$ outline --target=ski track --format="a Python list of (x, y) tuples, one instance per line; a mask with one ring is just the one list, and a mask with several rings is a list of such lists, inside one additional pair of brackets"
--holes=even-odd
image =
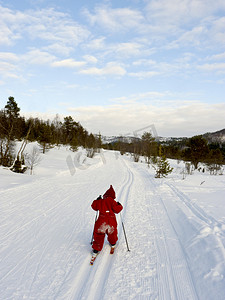
[[(170, 295), (170, 299), (198, 299), (194, 284), (193, 283), (192, 278), (186, 257), (178, 236), (175, 231), (167, 210), (161, 198), (157, 197), (154, 201), (158, 201), (162, 206), (163, 210), (159, 212), (156, 211), (158, 222), (160, 221), (158, 228), (161, 229), (161, 235), (156, 237), (157, 242), (156, 242), (159, 255), (158, 261), (161, 261), (161, 263), (158, 270), (161, 277), (162, 275), (162, 281), (167, 283), (167, 287), (163, 287), (162, 293), (160, 298), (164, 299), (168, 298), (166, 294), (169, 290)], [(168, 221), (166, 226), (160, 222), (163, 219), (167, 219), (162, 215), (166, 215)], [(163, 259), (165, 263), (162, 263)]]
[(174, 186), (168, 183), (166, 183), (169, 188), (174, 192), (175, 197), (177, 197), (185, 206), (189, 208), (192, 213), (197, 217), (204, 226), (207, 226), (219, 236), (224, 237), (225, 237), (225, 233), (222, 228), (225, 226), (225, 224), (221, 222), (219, 222), (212, 216), (208, 214), (193, 201), (190, 198), (180, 191)]
[[(54, 300), (186, 300), (225, 299), (224, 288), (225, 269), (223, 265), (225, 261), (225, 224), (218, 221), (203, 209), (169, 180), (156, 180), (152, 172), (144, 165), (133, 163), (125, 156), (114, 155), (113, 152), (104, 152), (104, 161), (98, 165), (76, 170), (74, 177), (66, 174), (45, 179), (41, 178), (23, 185), (1, 191), (0, 212), (1, 247), (0, 252), (0, 300), (19, 300), (23, 299)], [(90, 207), (93, 198), (106, 189), (111, 183), (116, 185), (117, 201), (121, 202), (124, 208), (117, 217), (118, 227), (118, 243), (114, 254), (110, 256), (110, 248), (106, 239), (103, 249), (92, 266), (90, 265), (91, 253), (90, 239), (93, 228), (94, 214)], [(127, 251), (121, 220), (124, 221), (130, 252)], [(204, 262), (213, 261), (210, 266)], [(216, 243), (213, 249), (211, 243)]]
[[(223, 265), (225, 260), (224, 239), (224, 233), (222, 230), (223, 224), (217, 221), (202, 209), (191, 199), (172, 184), (167, 182), (165, 183), (162, 182), (157, 188), (158, 199), (162, 205), (179, 243), (180, 248), (186, 261), (184, 261), (186, 266), (188, 279), (194, 292), (192, 297), (199, 299), (224, 299), (225, 293), (217, 294), (216, 289), (223, 285), (224, 272), (211, 270), (215, 269), (221, 270), (221, 260)], [(207, 281), (199, 281), (199, 278), (195, 276), (198, 272), (204, 279), (209, 279), (208, 283), (211, 284), (210, 279), (217, 280), (218, 285), (213, 294), (211, 289), (208, 290)], [(210, 270), (205, 261), (218, 261), (218, 266), (214, 266)], [(182, 273), (174, 278), (173, 282), (178, 282), (178, 277), (184, 278), (179, 282), (187, 282), (187, 277), (185, 280), (183, 269)], [(176, 249), (177, 248), (173, 247), (173, 258), (177, 256)], [(173, 266), (172, 271), (174, 277), (174, 267), (177, 264), (172, 261), (170, 265)], [(213, 253), (208, 251), (211, 250), (211, 243), (215, 244)], [(189, 236), (190, 240), (185, 240), (185, 237), (188, 232), (189, 229)], [(191, 256), (195, 253), (198, 257), (198, 261)], [(185, 224), (185, 231), (182, 230), (180, 224)], [(195, 263), (198, 263), (199, 267), (197, 273), (196, 270)], [(174, 219), (174, 211), (176, 211), (176, 219)], [(178, 222), (182, 217), (182, 223)], [(182, 299), (179, 295), (177, 299)], [(200, 249), (201, 256), (199, 256), (199, 251)], [(207, 278), (211, 272), (210, 278)], [(169, 249), (169, 245), (165, 248)], [(196, 233), (200, 233), (197, 236)]]
[[(88, 259), (86, 259), (82, 265), (74, 282), (71, 294), (66, 296), (69, 299), (74, 300), (78, 299), (83, 300), (89, 299), (90, 300), (104, 299), (104, 289), (110, 275), (111, 266), (112, 266), (115, 254), (111, 255), (109, 254), (110, 250), (110, 246), (105, 246), (101, 253), (98, 256), (95, 261), (93, 266), (89, 266), (91, 256), (89, 255)], [(132, 173), (123, 160), (122, 162), (126, 169), (127, 173), (127, 177), (121, 187), (118, 193), (117, 199), (123, 204), (123, 214), (125, 214), (129, 192), (131, 186), (133, 181), (133, 175)], [(121, 228), (122, 226), (120, 222), (118, 222), (118, 232), (120, 233), (122, 229)], [(118, 245), (120, 241), (121, 233), (118, 236)]]
[[(134, 164), (128, 164), (129, 172), (132, 173), (132, 184), (129, 190), (128, 201), (132, 198), (132, 202), (125, 208), (125, 220), (127, 220), (127, 224), (134, 224), (136, 227), (128, 227), (128, 238), (130, 237), (132, 242), (130, 253), (116, 258), (117, 262), (116, 267), (112, 266), (112, 277), (117, 279), (113, 286), (108, 284), (105, 295), (102, 299), (166, 299), (172, 299), (176, 300), (185, 299), (190, 299), (194, 300), (198, 298), (187, 261), (179, 240), (167, 214), (167, 212), (161, 200), (157, 195), (157, 186), (147, 170), (136, 168)], [(126, 276), (126, 287), (121, 287), (120, 282), (123, 282), (125, 272)], [(145, 190), (145, 195), (144, 199), (139, 196), (143, 190)], [(135, 271), (126, 274), (126, 269)], [(133, 244), (136, 253), (132, 252)], [(129, 265), (133, 265), (130, 269)]]
[[(189, 258), (189, 269), (193, 271), (193, 281), (199, 287), (195, 287), (200, 299), (216, 299), (225, 300), (225, 292), (219, 293), (215, 292), (220, 289), (220, 287), (224, 285), (224, 272), (221, 267), (225, 265), (225, 245), (224, 224), (218, 221), (212, 216), (207, 213), (195, 203), (192, 199), (187, 196), (172, 184), (167, 183), (162, 185), (161, 189), (167, 194), (167, 200), (163, 201), (166, 211), (169, 210), (168, 215), (169, 217), (171, 214), (172, 202), (174, 206), (173, 210), (176, 209), (183, 218), (182, 222), (186, 224), (186, 231), (189, 226), (191, 232), (193, 227), (195, 234), (190, 241), (184, 241), (185, 232), (180, 231), (179, 225), (170, 217), (171, 224), (173, 223), (174, 230), (179, 237), (181, 245), (183, 245), (185, 255)], [(210, 280), (214, 281), (214, 292), (210, 289), (208, 290), (207, 284), (211, 284)], [(198, 276), (196, 278), (196, 273), (199, 273), (205, 280), (200, 282)], [(198, 261), (189, 254), (193, 252), (197, 253)], [(200, 266), (196, 272), (195, 261)], [(168, 202), (169, 196), (172, 197), (172, 201)]]
[[(148, 175), (149, 176), (143, 176), (147, 179), (146, 186), (148, 185), (151, 191), (150, 195), (154, 195), (153, 197), (149, 197), (150, 205), (152, 212), (153, 219), (151, 220), (155, 225), (157, 229), (157, 234), (155, 234), (154, 238), (157, 251), (157, 271), (159, 279), (158, 284), (158, 293), (159, 299), (198, 299), (197, 293), (193, 282), (188, 263), (186, 259), (186, 255), (181, 244), (178, 236), (174, 228), (167, 210), (162, 199), (157, 191), (157, 186), (152, 176)], [(161, 282), (165, 283), (162, 285), (159, 283)]]

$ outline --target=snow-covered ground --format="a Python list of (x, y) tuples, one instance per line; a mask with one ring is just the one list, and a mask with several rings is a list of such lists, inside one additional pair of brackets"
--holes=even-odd
[[(47, 300), (56, 299), (87, 300), (110, 299), (114, 300), (143, 299), (162, 300), (179, 299), (225, 300), (225, 176), (213, 176), (197, 172), (182, 180), (182, 162), (178, 165), (174, 160), (174, 172), (166, 179), (155, 179), (153, 168), (148, 169), (145, 163), (133, 163), (128, 155), (122, 156), (115, 152), (106, 151), (96, 155), (94, 159), (84, 159), (82, 152), (74, 153), (65, 148), (52, 149), (43, 156), (40, 163), (34, 170), (34, 175), (13, 173), (0, 167), (0, 300), (12, 299), (19, 300), (24, 299)], [(90, 206), (93, 200), (108, 189), (110, 183), (115, 187), (118, 201), (125, 207), (118, 216), (119, 242), (114, 255), (109, 254), (110, 249), (106, 240), (102, 252), (97, 258), (93, 266), (89, 265), (91, 248), (90, 244), (95, 217), (95, 213)], [(122, 227), (122, 220), (125, 227), (130, 250), (128, 253)]]

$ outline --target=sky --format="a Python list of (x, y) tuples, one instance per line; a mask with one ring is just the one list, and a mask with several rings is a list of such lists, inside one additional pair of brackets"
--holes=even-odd
[(70, 0), (12, 0), (4, 1), (0, 0), (0, 109), (4, 108), (10, 95), (14, 98), (25, 117), (37, 116), (45, 120), (52, 119), (58, 114), (61, 120), (70, 115), (90, 132), (105, 135), (125, 135), (129, 132), (136, 132), (140, 129), (154, 126), (158, 136), (171, 137), (191, 136), (225, 129), (225, 0), (111, 0), (102, 1), (84, 0), (80, 1)]

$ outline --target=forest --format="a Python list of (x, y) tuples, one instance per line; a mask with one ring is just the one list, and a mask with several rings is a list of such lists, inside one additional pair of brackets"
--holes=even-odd
[(189, 175), (194, 170), (198, 169), (200, 171), (204, 172), (208, 170), (210, 174), (214, 175), (223, 174), (223, 166), (225, 163), (225, 143), (221, 142), (221, 140), (212, 141), (208, 140), (201, 135), (190, 137), (192, 138), (185, 138), (164, 140), (160, 141), (153, 137), (151, 133), (145, 132), (141, 138), (133, 138), (132, 142), (128, 142), (124, 137), (119, 138), (118, 141), (103, 146), (108, 149), (120, 151), (121, 155), (127, 152), (131, 152), (135, 162), (138, 162), (141, 156), (145, 156), (145, 161), (150, 165), (154, 165), (158, 157), (170, 159), (174, 159), (178, 161), (184, 161), (186, 166), (187, 172)]
[[(77, 122), (70, 116), (64, 118), (63, 123), (57, 114), (53, 121), (48, 120), (44, 120), (37, 118), (31, 118), (26, 119), (20, 115), (20, 109), (14, 98), (15, 97), (9, 97), (5, 107), (0, 112), (0, 165), (7, 167), (9, 167), (16, 163), (21, 164), (25, 163), (23, 155), (26, 144), (29, 142), (37, 141), (39, 144), (42, 152), (44, 153), (54, 145), (69, 145), (72, 151), (76, 151), (79, 146), (89, 149), (96, 149), (101, 147), (101, 141), (99, 137), (85, 130), (81, 124)], [(22, 147), (18, 153), (15, 153), (15, 141), (22, 141)]]

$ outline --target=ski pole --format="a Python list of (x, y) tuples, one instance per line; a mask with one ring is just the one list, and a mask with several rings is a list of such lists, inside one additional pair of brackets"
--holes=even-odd
[[(94, 229), (93, 230), (92, 236), (90, 244), (92, 245), (93, 243)], [(98, 210), (96, 213), (95, 219), (95, 223), (96, 222), (98, 214)]]
[[(93, 228), (93, 231), (92, 236), (90, 244), (92, 245), (93, 244), (94, 230)], [(98, 212), (97, 210), (95, 218), (95, 223), (96, 221), (98, 216)], [(100, 194), (99, 197), (95, 200), (99, 200), (103, 198), (102, 197)]]
[(127, 250), (130, 251), (128, 244), (127, 238), (124, 225), (121, 215), (121, 214), (120, 212), (120, 216), (123, 230), (124, 234), (127, 247)]

